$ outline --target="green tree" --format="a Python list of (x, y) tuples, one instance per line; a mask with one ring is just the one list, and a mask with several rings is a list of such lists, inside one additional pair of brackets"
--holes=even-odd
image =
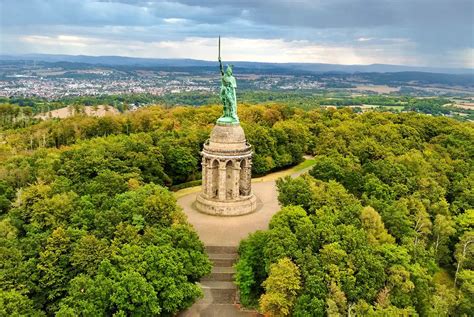
[(73, 248), (70, 260), (73, 267), (77, 269), (82, 272), (85, 272), (89, 275), (93, 275), (96, 271), (98, 267), (102, 260), (108, 257), (109, 253), (107, 242), (99, 239), (93, 235), (85, 235), (78, 240)]
[(456, 230), (454, 226), (454, 221), (448, 217), (444, 215), (439, 214), (435, 216), (435, 220), (433, 225), (433, 229), (435, 253), (439, 260), (440, 259), (444, 258), (447, 251), (443, 250), (443, 252), (441, 255), (437, 252), (441, 249), (445, 249), (445, 245), (449, 240), (452, 235), (455, 234)]
[(249, 307), (257, 305), (257, 299), (263, 291), (262, 283), (266, 279), (268, 275), (266, 271), (265, 262), (261, 260), (264, 256), (264, 249), (268, 237), (268, 233), (263, 231), (257, 231), (249, 235), (249, 237), (241, 242), (239, 248), (239, 259), (236, 265), (236, 270), (235, 281), (239, 288), (240, 292), (240, 299), (242, 304)]
[(58, 300), (65, 295), (68, 283), (72, 276), (72, 271), (70, 265), (69, 251), (71, 246), (70, 242), (70, 238), (67, 233), (62, 227), (59, 227), (53, 231), (48, 239), (44, 251), (40, 252), (40, 255), (37, 267), (40, 273), (39, 284), (43, 293), (47, 298), (48, 311), (53, 311), (57, 309), (56, 305)]
[(373, 244), (394, 243), (395, 241), (394, 239), (386, 230), (380, 215), (371, 207), (366, 207), (362, 210), (361, 215), (362, 227), (366, 230), (367, 234), (368, 243)]
[(14, 290), (7, 291), (3, 290), (0, 293), (0, 315), (5, 316), (12, 316), (16, 317), (25, 316), (31, 316), (35, 317), (46, 316), (44, 313), (39, 310), (35, 309), (33, 301), (26, 296)]
[(269, 276), (263, 283), (266, 292), (262, 296), (260, 299), (260, 307), (262, 311), (273, 316), (286, 316), (290, 315), (296, 299), (297, 294), (301, 287), (300, 274), (298, 267), (288, 258), (283, 258), (271, 266)]
[(278, 199), (280, 203), (284, 206), (291, 205), (300, 205), (304, 209), (308, 211), (311, 205), (312, 197), (311, 187), (309, 182), (307, 178), (302, 177), (294, 179), (288, 176), (284, 178), (279, 178), (276, 183), (279, 191)]
[(459, 295), (459, 304), (457, 309), (459, 314), (462, 315), (464, 314), (468, 316), (471, 314), (474, 309), (474, 270), (464, 269), (458, 273), (457, 278), (458, 276), (460, 294)]
[(197, 171), (198, 160), (193, 154), (190, 149), (180, 146), (170, 146), (165, 152), (165, 160), (166, 162), (165, 167), (166, 169), (177, 183), (195, 179)]
[(468, 268), (471, 268), (473, 264), (474, 252), (474, 231), (468, 231), (461, 236), (459, 241), (456, 245), (456, 249), (454, 255), (457, 261), (456, 268), (454, 283), (456, 287), (458, 275), (463, 267), (466, 263), (469, 265)]

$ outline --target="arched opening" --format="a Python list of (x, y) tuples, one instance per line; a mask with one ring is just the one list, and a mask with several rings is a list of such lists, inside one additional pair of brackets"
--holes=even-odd
[(226, 199), (232, 199), (233, 189), (234, 178), (233, 177), (233, 162), (234, 161), (230, 160), (226, 162)]
[(219, 171), (219, 163), (217, 159), (214, 159), (210, 165), (211, 171), (211, 175), (212, 175), (211, 179), (210, 184), (207, 185), (211, 187), (211, 193), (212, 193), (211, 197), (213, 198), (217, 198), (218, 196)]

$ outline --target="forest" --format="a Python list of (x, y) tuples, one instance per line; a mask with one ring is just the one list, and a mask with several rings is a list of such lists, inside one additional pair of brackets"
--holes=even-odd
[[(471, 316), (474, 309), (474, 128), (472, 123), (414, 113), (367, 112), (360, 114), (349, 109), (304, 109), (277, 102), (269, 104), (242, 103), (239, 107), (239, 116), (249, 142), (254, 147), (253, 176), (261, 175), (300, 163), (306, 154), (315, 156), (316, 164), (309, 174), (295, 179), (283, 178), (277, 182), (281, 209), (272, 219), (268, 230), (256, 232), (240, 243), (236, 277), (242, 303), (273, 316), (394, 316)], [(210, 272), (211, 266), (202, 243), (177, 204), (169, 188), (200, 180), (200, 151), (222, 109), (217, 104), (198, 107), (152, 106), (114, 116), (94, 117), (79, 115), (63, 119), (21, 121), (13, 118), (8, 110), (3, 112), (0, 134), (0, 311), (2, 315), (57, 316), (171, 316), (188, 307), (202, 295), (196, 281)]]
[(287, 177), (277, 181), (281, 210), (272, 217), (268, 231), (258, 231), (240, 243), (237, 277), (242, 303), (250, 307), (255, 307), (272, 316), (472, 316), (474, 309), (474, 175), (473, 171), (474, 131), (472, 124), (408, 113), (404, 114), (370, 113), (355, 115), (345, 111), (310, 113), (304, 121), (314, 139), (308, 149), (315, 157), (316, 163), (309, 173), (294, 179)]
[[(191, 305), (202, 293), (196, 282), (210, 272), (211, 264), (195, 231), (187, 222), (168, 187), (189, 181), (200, 179), (200, 149), (221, 110), (220, 105), (200, 108), (180, 107), (170, 109), (151, 107), (127, 114), (99, 118), (80, 115), (61, 120), (48, 120), (22, 127), (3, 128), (0, 141), (0, 204), (1, 220), (0, 255), (1, 259), (0, 282), (2, 289), (0, 300), (1, 315), (43, 315), (76, 316), (77, 312), (89, 316), (105, 315), (124, 316), (172, 316)], [(242, 106), (241, 113), (249, 139), (259, 150), (255, 156), (254, 173), (261, 174), (300, 162), (306, 149), (307, 128), (292, 119), (296, 111), (284, 107), (274, 108)]]

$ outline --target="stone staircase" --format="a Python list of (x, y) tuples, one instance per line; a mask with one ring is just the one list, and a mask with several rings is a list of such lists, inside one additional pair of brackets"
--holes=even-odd
[(233, 281), (235, 270), (233, 266), (237, 259), (237, 247), (225, 246), (206, 246), (206, 251), (213, 264), (211, 274), (201, 279), (200, 283), (204, 294), (203, 298), (197, 302), (189, 309), (178, 316), (183, 317), (192, 317), (196, 316), (205, 317), (210, 317), (259, 316), (256, 312), (243, 311), (239, 310), (237, 296), (237, 289)]

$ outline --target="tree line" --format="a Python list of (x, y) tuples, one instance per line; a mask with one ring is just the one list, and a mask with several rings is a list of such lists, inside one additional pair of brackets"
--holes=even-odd
[[(461, 109), (453, 109), (443, 106), (452, 102), (448, 98), (438, 97), (416, 97), (404, 95), (382, 95), (378, 94), (355, 96), (348, 92), (340, 91), (282, 91), (266, 91), (243, 90), (238, 96), (239, 102), (251, 104), (262, 104), (277, 103), (308, 110), (323, 106), (334, 106), (339, 107), (368, 105), (389, 106), (387, 107), (402, 106), (404, 111), (414, 111), (438, 115), (451, 113), (455, 110), (468, 114), (472, 112)], [(66, 107), (76, 107), (106, 105), (117, 108), (120, 112), (124, 112), (135, 106), (139, 107), (154, 104), (159, 104), (170, 108), (178, 105), (199, 106), (220, 103), (218, 96), (213, 92), (182, 92), (180, 93), (166, 93), (162, 95), (140, 94), (108, 95), (65, 97), (55, 100), (47, 100), (42, 98), (28, 97), (0, 97), (0, 104), (7, 104), (31, 108), (31, 112), (36, 114)]]

